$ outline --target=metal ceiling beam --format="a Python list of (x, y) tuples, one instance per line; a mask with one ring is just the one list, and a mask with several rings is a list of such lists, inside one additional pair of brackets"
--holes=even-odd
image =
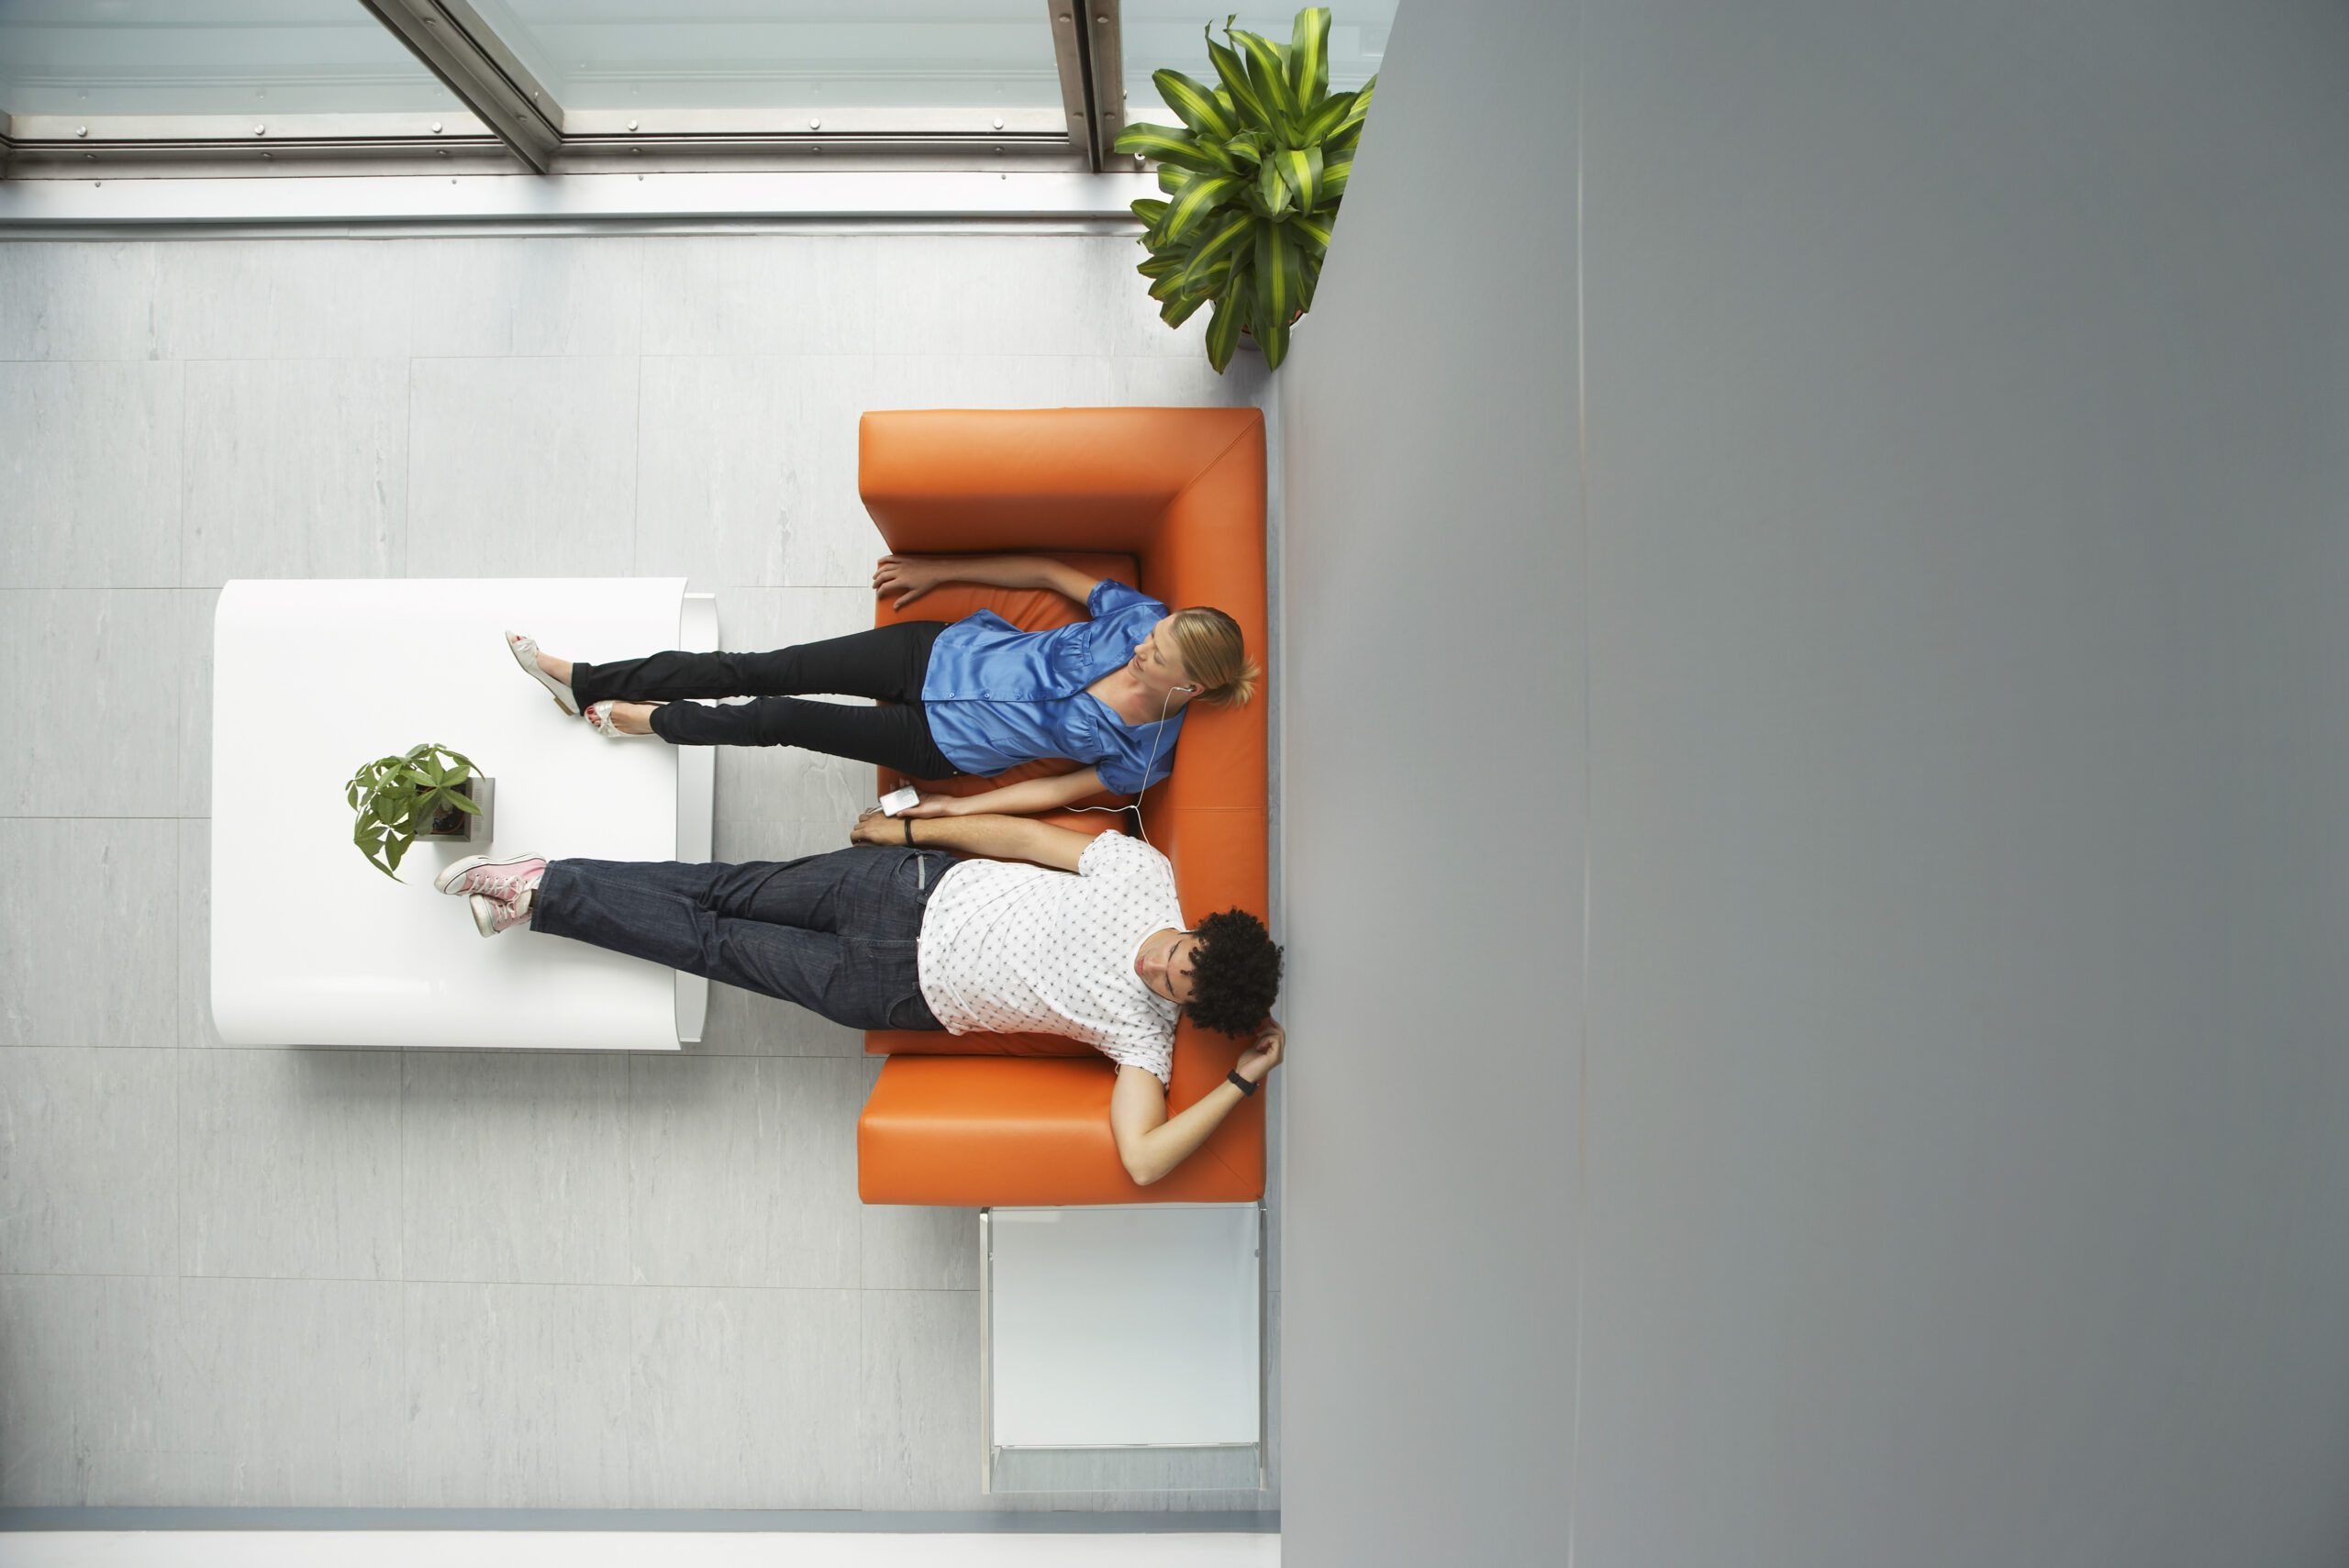
[(1115, 139), (1126, 128), (1119, 0), (1068, 0), (1078, 7), (1077, 17), (1084, 28), (1090, 112), (1089, 120), (1090, 150), (1096, 172), (1116, 167)]
[(361, 0), (363, 5), (392, 32), (518, 157), (535, 172), (548, 173), (562, 139), (561, 108), (472, 6), (462, 0)]
[(1054, 46), (1065, 119), (1066, 134), (1071, 143), (1085, 153), (1088, 167), (1097, 172), (1100, 167), (1092, 158), (1093, 139), (1090, 132), (1091, 103), (1083, 29), (1077, 25), (1079, 0), (1044, 0)]

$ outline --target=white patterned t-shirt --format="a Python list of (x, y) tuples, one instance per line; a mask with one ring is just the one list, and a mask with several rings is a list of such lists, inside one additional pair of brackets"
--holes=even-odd
[(1099, 834), (1080, 857), (1077, 874), (1033, 865), (987, 860), (962, 861), (945, 873), (928, 901), (918, 945), (920, 990), (934, 1017), (952, 1032), (1046, 1032), (1081, 1040), (1121, 1064), (1143, 1067), (1168, 1083), (1177, 1005), (1150, 991), (1133, 967), (1143, 939), (1161, 929), (1184, 928), (1171, 867), (1163, 854), (1119, 832)]

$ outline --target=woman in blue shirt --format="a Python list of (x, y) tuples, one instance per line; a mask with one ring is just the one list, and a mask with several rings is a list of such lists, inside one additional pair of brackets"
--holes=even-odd
[[(1116, 580), (1098, 580), (1044, 557), (885, 557), (875, 571), (874, 587), (902, 609), (948, 581), (1056, 591), (1087, 606), (1088, 619), (1041, 632), (1022, 632), (986, 610), (952, 623), (912, 620), (831, 639), (760, 653), (672, 651), (603, 664), (564, 661), (540, 651), (529, 637), (507, 634), (515, 658), (562, 706), (609, 737), (651, 734), (677, 744), (796, 745), (888, 768), (915, 778), (995, 774), (1037, 758), (1065, 758), (1089, 765), (1064, 775), (1014, 784), (974, 797), (926, 796), (913, 815), (1045, 812), (1105, 791), (1135, 795), (1170, 772), (1185, 709), (1194, 700), (1230, 705), (1247, 702), (1260, 672), (1245, 655), (1239, 626), (1221, 610), (1201, 607), (1175, 611)], [(895, 706), (871, 707), (805, 700), (810, 692), (874, 698)], [(754, 701), (714, 706), (685, 699), (738, 696)]]

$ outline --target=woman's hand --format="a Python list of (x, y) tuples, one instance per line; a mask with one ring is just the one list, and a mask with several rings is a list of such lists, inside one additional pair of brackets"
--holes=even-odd
[(1275, 1021), (1268, 1018), (1255, 1031), (1251, 1047), (1241, 1053), (1236, 1064), (1236, 1072), (1252, 1083), (1261, 1083), (1282, 1061), (1286, 1032)]
[(963, 801), (961, 797), (941, 794), (924, 794), (919, 795), (917, 805), (901, 809), (896, 815), (901, 818), (925, 819), (962, 815)]
[(892, 607), (903, 609), (941, 584), (953, 580), (951, 572), (939, 560), (895, 554), (884, 557), (877, 565), (873, 583), (877, 595), (896, 595)]

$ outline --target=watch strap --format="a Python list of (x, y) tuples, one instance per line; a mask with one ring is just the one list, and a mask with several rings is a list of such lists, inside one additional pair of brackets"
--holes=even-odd
[(1253, 1096), (1260, 1085), (1245, 1078), (1234, 1068), (1228, 1075), (1228, 1081), (1239, 1087), (1245, 1095)]

